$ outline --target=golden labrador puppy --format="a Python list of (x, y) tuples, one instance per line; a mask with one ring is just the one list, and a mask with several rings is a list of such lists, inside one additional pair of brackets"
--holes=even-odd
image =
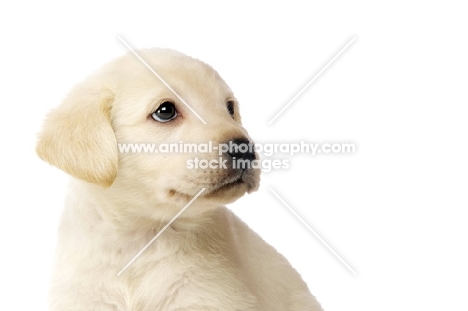
[[(172, 50), (151, 49), (139, 53), (173, 90), (163, 83), (134, 56), (125, 56), (108, 64), (73, 89), (64, 102), (47, 116), (37, 144), (37, 152), (41, 158), (73, 176), (60, 225), (55, 268), (51, 288), (51, 310), (148, 311), (162, 310), (173, 311), (221, 310), (256, 311), (292, 311), (321, 310), (320, 305), (310, 293), (300, 276), (285, 259), (233, 214), (223, 206), (256, 189), (259, 182), (259, 169), (251, 167), (235, 168), (237, 159), (252, 164), (258, 157), (251, 149), (224, 150), (221, 146), (251, 145), (251, 139), (241, 124), (237, 102), (231, 90), (213, 69), (204, 63)], [(182, 142), (202, 144), (210, 141), (214, 148), (211, 152), (177, 153), (120, 152), (119, 143), (153, 143), (157, 145)], [(171, 219), (204, 188), (202, 194), (151, 244), (123, 271), (119, 273)], [(221, 160), (228, 163), (226, 167), (198, 168), (186, 165), (196, 156), (200, 160)], [(201, 122), (193, 110), (207, 123)]]

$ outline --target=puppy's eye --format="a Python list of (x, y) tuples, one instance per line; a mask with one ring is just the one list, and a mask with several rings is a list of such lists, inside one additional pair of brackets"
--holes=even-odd
[(233, 116), (234, 116), (234, 102), (232, 101), (228, 101), (227, 104), (227, 109), (230, 115)]
[(174, 104), (170, 102), (163, 102), (157, 109), (156, 111), (151, 114), (151, 117), (155, 120), (159, 122), (167, 122), (172, 120), (176, 118), (177, 116), (177, 111)]

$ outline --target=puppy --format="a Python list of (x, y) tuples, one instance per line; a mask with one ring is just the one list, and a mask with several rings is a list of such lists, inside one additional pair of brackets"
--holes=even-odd
[[(73, 176), (59, 227), (56, 259), (50, 294), (51, 310), (70, 311), (98, 310), (103, 311), (208, 311), (212, 310), (233, 311), (286, 311), (322, 310), (299, 275), (286, 260), (224, 206), (258, 188), (260, 170), (252, 167), (236, 168), (235, 158), (251, 163), (258, 159), (253, 151), (239, 148), (221, 153), (213, 147), (213, 152), (177, 153), (120, 152), (119, 143), (211, 143), (216, 148), (228, 143), (232, 146), (250, 145), (252, 141), (241, 123), (237, 101), (232, 92), (216, 71), (204, 63), (172, 50), (151, 49), (138, 52), (168, 85), (159, 79), (134, 56), (127, 55), (108, 64), (75, 87), (61, 105), (47, 116), (37, 144), (37, 154), (44, 160)], [(227, 167), (188, 169), (187, 162), (195, 157), (204, 160), (227, 160)], [(119, 273), (126, 265), (204, 188), (203, 192), (126, 269)]]

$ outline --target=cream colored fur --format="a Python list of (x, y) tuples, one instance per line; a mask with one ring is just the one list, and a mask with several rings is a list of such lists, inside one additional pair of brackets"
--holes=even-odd
[[(297, 272), (287, 261), (224, 206), (258, 187), (259, 171), (249, 171), (249, 179), (233, 186), (218, 186), (233, 181), (233, 171), (224, 169), (188, 170), (185, 162), (194, 155), (182, 154), (135, 154), (118, 152), (117, 143), (208, 142), (222, 143), (240, 137), (250, 139), (240, 122), (237, 103), (230, 89), (213, 69), (204, 63), (171, 50), (153, 49), (139, 52), (142, 56), (195, 110), (207, 122), (206, 126), (191, 112), (146, 68), (133, 56), (128, 55), (108, 64), (73, 89), (65, 101), (46, 118), (37, 146), (37, 152), (41, 158), (73, 176), (59, 228), (56, 262), (51, 287), (50, 302), (52, 311), (147, 311), (248, 310), (283, 311), (322, 310)], [(116, 275), (203, 186), (207, 189), (121, 276)], [(163, 101), (173, 101), (178, 111), (177, 119), (161, 124), (149, 117)], [(225, 107), (228, 100), (235, 103), (235, 114), (232, 118)], [(216, 159), (218, 154), (199, 154), (205, 159)]]

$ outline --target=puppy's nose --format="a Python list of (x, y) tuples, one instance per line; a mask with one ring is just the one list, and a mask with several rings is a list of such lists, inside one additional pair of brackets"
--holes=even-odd
[(244, 160), (252, 161), (256, 159), (255, 151), (254, 148), (254, 144), (248, 140), (243, 138), (239, 139), (235, 139), (228, 142), (229, 149), (228, 149), (227, 153), (231, 158), (235, 158), (237, 160), (241, 159)]

